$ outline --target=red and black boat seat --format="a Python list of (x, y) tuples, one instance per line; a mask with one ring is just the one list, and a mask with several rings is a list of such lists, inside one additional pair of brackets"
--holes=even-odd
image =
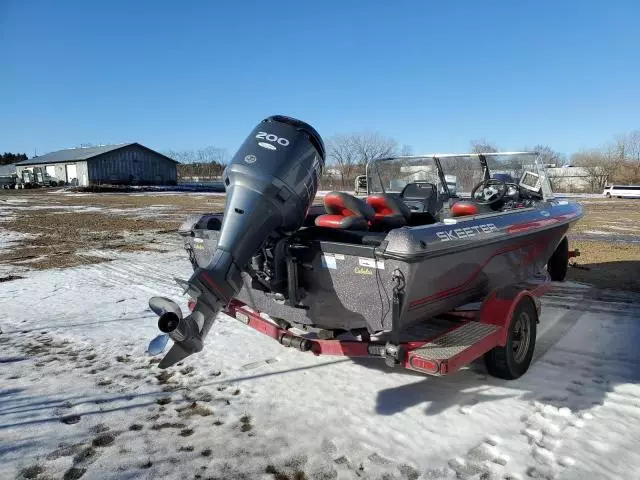
[(477, 205), (475, 203), (467, 201), (458, 201), (450, 207), (452, 217), (458, 217), (462, 216), (475, 215), (479, 214), (479, 210)]
[(352, 230), (368, 230), (369, 222), (375, 219), (375, 211), (363, 200), (348, 194), (340, 192), (330, 192), (324, 198), (324, 205), (326, 214), (318, 216), (315, 220), (316, 226)]
[(372, 207), (375, 212), (375, 216), (371, 223), (372, 230), (382, 230), (398, 228), (406, 225), (411, 214), (409, 207), (400, 199), (388, 194), (372, 194), (367, 197), (366, 201), (368, 205)]

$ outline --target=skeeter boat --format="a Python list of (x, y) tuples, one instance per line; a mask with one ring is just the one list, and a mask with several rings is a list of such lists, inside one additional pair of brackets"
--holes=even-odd
[[(285, 329), (295, 327), (329, 338), (345, 335), (361, 339), (388, 334), (399, 339), (400, 332), (471, 302), (479, 301), (497, 290), (526, 280), (546, 269), (553, 280), (563, 280), (568, 260), (567, 230), (584, 215), (580, 204), (555, 200), (541, 160), (536, 152), (510, 152), (479, 154), (435, 154), (377, 159), (366, 165), (366, 197), (360, 198), (341, 192), (329, 192), (319, 205), (312, 205), (325, 160), (324, 141), (309, 124), (285, 116), (268, 117), (253, 130), (225, 170), (227, 197), (224, 214), (207, 214), (187, 219), (180, 229), (195, 272), (182, 286), (195, 303), (194, 311), (184, 319), (176, 303), (156, 296), (149, 303), (160, 317), (159, 329), (175, 343), (159, 366), (166, 367), (199, 350), (219, 311), (238, 301), (256, 311), (268, 313), (274, 323)], [(457, 195), (443, 165), (451, 167), (457, 181), (474, 186), (468, 196)], [(490, 166), (517, 165), (521, 171), (518, 181), (503, 173), (492, 175)]]

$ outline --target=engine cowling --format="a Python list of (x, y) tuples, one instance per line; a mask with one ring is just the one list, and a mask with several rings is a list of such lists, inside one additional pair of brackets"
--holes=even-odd
[(250, 262), (253, 255), (259, 251), (268, 239), (273, 240), (295, 232), (302, 224), (315, 196), (325, 161), (325, 149), (322, 139), (315, 129), (306, 123), (290, 117), (272, 116), (258, 124), (244, 142), (225, 170), (224, 175), (227, 196), (224, 214), (217, 246), (208, 265), (195, 271), (189, 282), (190, 294), (212, 307), (227, 303), (242, 287), (241, 272)]

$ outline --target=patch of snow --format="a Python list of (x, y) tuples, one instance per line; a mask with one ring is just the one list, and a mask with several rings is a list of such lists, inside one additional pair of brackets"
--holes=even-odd
[(614, 225), (605, 225), (605, 228), (621, 231), (630, 232), (635, 232), (640, 231), (640, 227), (628, 226), (622, 227)]
[(594, 193), (562, 193), (556, 192), (558, 193), (554, 193), (554, 195), (556, 199), (565, 197), (568, 198), (605, 198), (602, 194)]
[[(140, 218), (152, 218), (167, 214), (178, 209), (178, 207), (170, 205), (153, 205), (148, 207), (132, 208), (115, 208), (101, 207), (82, 205), (69, 205), (55, 204), (53, 205), (8, 206), (0, 206), (0, 212), (14, 213), (18, 214), (23, 211), (34, 211), (39, 210), (52, 211), (51, 214), (58, 214), (71, 212), (78, 213), (92, 213), (99, 212), (116, 215), (133, 216)], [(3, 215), (1, 220), (6, 220), (5, 215)], [(15, 218), (15, 215), (10, 218)]]
[(157, 217), (165, 216), (178, 209), (176, 206), (164, 205), (155, 205), (150, 207), (130, 208), (112, 208), (104, 209), (105, 214), (131, 216), (139, 218), (159, 218)]
[(35, 238), (39, 235), (17, 232), (13, 231), (4, 229), (0, 229), (0, 251), (7, 250), (12, 248), (23, 241), (29, 239)]
[(156, 192), (145, 192), (127, 193), (128, 195), (135, 196), (177, 196), (175, 195), (184, 196), (226, 196), (226, 192), (213, 192), (205, 191), (207, 192), (199, 191), (160, 191)]
[[(81, 205), (65, 205), (55, 204), (53, 205), (38, 205), (20, 206), (6, 207), (7, 210), (11, 210), (17, 212), (25, 211), (48, 210), (59, 210), (64, 211), (61, 213), (69, 212), (96, 212), (104, 210), (102, 207), (97, 207)], [(55, 213), (59, 213), (61, 212), (53, 212)]]
[(22, 469), (39, 464), (45, 477), (61, 478), (71, 466), (87, 470), (85, 478), (191, 478), (195, 475), (234, 478), (273, 478), (277, 472), (291, 477), (302, 471), (310, 478), (567, 478), (585, 471), (600, 479), (626, 478), (640, 467), (640, 401), (640, 363), (635, 352), (640, 341), (640, 303), (632, 299), (623, 314), (610, 310), (602, 292), (574, 283), (561, 284), (543, 300), (534, 362), (526, 376), (511, 382), (492, 379), (480, 362), (450, 376), (435, 378), (387, 368), (382, 361), (310, 355), (288, 349), (225, 315), (220, 315), (202, 352), (163, 372), (144, 353), (149, 340), (157, 335), (157, 318), (146, 306), (151, 295), (169, 296), (186, 309), (186, 300), (171, 277), (188, 278), (192, 270), (179, 242), (166, 254), (147, 252), (108, 252), (114, 261), (69, 269), (29, 272), (26, 278), (0, 284), (1, 361), (0, 378), (0, 478), (15, 478)]
[(596, 205), (609, 204), (613, 204), (621, 202), (619, 201), (621, 200), (607, 199), (603, 199), (601, 200), (596, 201), (588, 200), (583, 200), (579, 202), (583, 205), (591, 205), (598, 204)]

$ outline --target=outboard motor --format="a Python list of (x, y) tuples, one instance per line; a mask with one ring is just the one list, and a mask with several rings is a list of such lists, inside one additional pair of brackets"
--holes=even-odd
[(158, 366), (165, 368), (202, 349), (202, 341), (211, 327), (217, 312), (229, 302), (242, 288), (241, 272), (250, 270), (252, 261), (266, 243), (274, 244), (280, 239), (288, 236), (300, 228), (314, 199), (325, 160), (325, 149), (322, 139), (313, 127), (297, 119), (277, 115), (263, 120), (248, 136), (225, 170), (224, 175), (227, 196), (223, 220), (216, 249), (209, 264), (203, 268), (197, 268), (188, 282), (182, 282), (186, 292), (197, 301), (192, 314), (185, 318), (177, 314), (175, 303), (155, 296), (150, 302), (150, 307), (160, 315), (159, 328), (174, 340), (174, 346)]

